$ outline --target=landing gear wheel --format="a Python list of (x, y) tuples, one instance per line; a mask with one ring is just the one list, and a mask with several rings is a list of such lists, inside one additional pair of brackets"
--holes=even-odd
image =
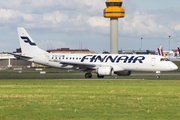
[(97, 75), (98, 78), (104, 78), (104, 76)]
[(159, 79), (160, 79), (160, 75), (157, 75), (156, 78)]
[(86, 73), (85, 76), (85, 78), (92, 78), (92, 74), (90, 73)]

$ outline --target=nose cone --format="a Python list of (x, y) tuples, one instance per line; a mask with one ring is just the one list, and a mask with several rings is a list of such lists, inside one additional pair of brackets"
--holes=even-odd
[(178, 69), (177, 65), (173, 64), (175, 63), (170, 63), (169, 65), (172, 71), (173, 70), (177, 70)]

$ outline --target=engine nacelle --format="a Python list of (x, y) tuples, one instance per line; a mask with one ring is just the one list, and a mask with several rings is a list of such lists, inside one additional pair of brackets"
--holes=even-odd
[(122, 72), (118, 72), (114, 73), (117, 74), (119, 76), (130, 76), (131, 75), (131, 71), (120, 71)]
[(97, 74), (101, 76), (110, 76), (114, 74), (114, 71), (112, 67), (99, 67), (96, 71)]

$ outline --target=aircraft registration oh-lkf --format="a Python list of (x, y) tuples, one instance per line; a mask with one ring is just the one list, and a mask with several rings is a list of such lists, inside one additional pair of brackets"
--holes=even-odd
[(17, 27), (22, 53), (20, 54), (14, 54), (15, 57), (32, 62), (43, 65), (52, 67), (59, 68), (73, 69), (81, 71), (86, 72), (85, 76), (86, 78), (90, 78), (92, 77), (92, 73), (96, 73), (98, 78), (102, 78), (105, 76), (110, 76), (114, 74), (116, 74), (119, 76), (127, 76), (131, 75), (131, 71), (169, 71), (176, 70), (178, 67), (172, 62), (168, 59), (162, 56), (154, 55), (139, 55), (131, 54), (133, 55), (119, 54), (77, 54), (53, 53), (49, 53), (39, 48), (33, 40), (29, 35), (24, 28), (19, 27), (18, 29)]

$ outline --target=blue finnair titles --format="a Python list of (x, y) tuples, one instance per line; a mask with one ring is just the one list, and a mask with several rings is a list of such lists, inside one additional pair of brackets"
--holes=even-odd
[(32, 46), (36, 46), (36, 44), (31, 42), (29, 38), (27, 37), (20, 37), (25, 41), (23, 42), (28, 43)]
[(109, 61), (112, 63), (120, 63), (118, 62), (123, 61), (123, 63), (137, 63), (135, 62), (143, 63), (143, 60), (145, 60), (145, 57), (143, 56), (130, 56), (132, 57), (124, 56), (118, 56), (118, 55), (114, 57), (113, 57), (110, 55), (102, 57), (100, 55), (96, 56), (98, 55), (87, 55), (83, 57), (81, 61), (82, 62), (84, 62), (85, 61), (87, 57), (91, 57), (90, 60), (90, 62), (95, 62), (100, 61), (98, 62), (103, 62), (107, 63)]

